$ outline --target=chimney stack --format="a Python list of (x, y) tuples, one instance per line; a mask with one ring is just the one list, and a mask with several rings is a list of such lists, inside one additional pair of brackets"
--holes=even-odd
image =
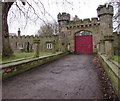
[(21, 32), (19, 27), (18, 30), (18, 36), (21, 36)]

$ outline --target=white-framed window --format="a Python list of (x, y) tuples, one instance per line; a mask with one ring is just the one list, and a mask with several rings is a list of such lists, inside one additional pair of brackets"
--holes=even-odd
[(51, 43), (47, 43), (47, 49), (52, 49), (53, 48), (53, 44)]

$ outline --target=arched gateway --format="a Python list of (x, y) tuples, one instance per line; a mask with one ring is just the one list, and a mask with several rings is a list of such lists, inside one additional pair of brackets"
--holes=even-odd
[(75, 52), (80, 53), (93, 53), (93, 46), (92, 33), (88, 31), (79, 31), (81, 32), (77, 32), (75, 35), (75, 36), (74, 42), (75, 40), (74, 44), (76, 44), (74, 46)]
[[(59, 29), (60, 37), (59, 37), (61, 42), (59, 46), (64, 47), (60, 49), (64, 51), (67, 50), (68, 44), (69, 46), (68, 50), (71, 52), (86, 53), (91, 53), (96, 52), (96, 49), (102, 53), (109, 51), (107, 48), (105, 50), (105, 44), (106, 46), (108, 45), (111, 40), (112, 42), (112, 37), (109, 37), (113, 35), (112, 27), (112, 23), (113, 11), (113, 7), (109, 5), (102, 5), (97, 8), (98, 17), (89, 19), (79, 19), (79, 18), (72, 20), (70, 20), (70, 14), (66, 13), (59, 13), (57, 17), (58, 17)], [(65, 45), (60, 45), (62, 44), (64, 44)], [(112, 49), (112, 44), (111, 47)]]

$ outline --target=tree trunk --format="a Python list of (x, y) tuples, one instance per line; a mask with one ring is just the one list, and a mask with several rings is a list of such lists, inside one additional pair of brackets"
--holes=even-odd
[(2, 57), (9, 57), (13, 55), (13, 52), (10, 46), (9, 35), (8, 26), (7, 22), (7, 18), (9, 10), (13, 3), (14, 2), (10, 2), (8, 3), (2, 3), (2, 48), (3, 46), (2, 51)]

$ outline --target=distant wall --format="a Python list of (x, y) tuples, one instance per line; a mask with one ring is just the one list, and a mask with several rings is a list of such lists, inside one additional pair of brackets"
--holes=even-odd
[[(40, 51), (45, 51), (43, 52), (48, 51), (53, 51), (56, 50), (54, 49), (58, 47), (55, 46), (55, 42), (56, 44), (58, 40), (58, 36), (56, 35), (49, 35), (39, 36), (35, 36), (31, 35), (33, 36), (30, 36), (26, 35), (28, 36), (22, 35), (24, 36), (10, 36), (10, 40), (11, 46), (14, 52), (33, 52), (34, 50), (34, 41), (35, 39), (39, 39), (40, 41)], [(48, 49), (47, 47), (47, 43), (52, 43), (53, 45), (52, 49)]]

